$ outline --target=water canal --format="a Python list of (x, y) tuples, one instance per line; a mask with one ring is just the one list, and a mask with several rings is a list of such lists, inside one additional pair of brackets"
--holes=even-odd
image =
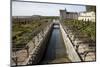
[(69, 62), (69, 60), (67, 56), (66, 50), (63, 39), (62, 38), (60, 30), (59, 25), (56, 25), (56, 23), (53, 27), (53, 29), (48, 43), (47, 44), (47, 48), (44, 54), (44, 56), (41, 62), (39, 63), (42, 64), (47, 64), (58, 63), (62, 63)]

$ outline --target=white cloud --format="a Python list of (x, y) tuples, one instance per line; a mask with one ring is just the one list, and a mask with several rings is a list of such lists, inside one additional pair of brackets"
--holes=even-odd
[(26, 2), (12, 2), (12, 15), (14, 16), (23, 15), (21, 16), (26, 15), (24, 16), (29, 15), (35, 15), (35, 14), (39, 15), (43, 15), (56, 16), (54, 15), (58, 16), (59, 14), (59, 10), (61, 9), (65, 9), (66, 7), (67, 11), (76, 12), (85, 11), (85, 9), (86, 11), (85, 6), (75, 5), (68, 5), (58, 4), (54, 4), (40, 3)]

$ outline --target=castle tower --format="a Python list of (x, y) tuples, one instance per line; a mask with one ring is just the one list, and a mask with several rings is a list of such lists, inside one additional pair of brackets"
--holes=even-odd
[(65, 10), (60, 10), (60, 20), (62, 20), (66, 19), (66, 11), (67, 11), (65, 7)]

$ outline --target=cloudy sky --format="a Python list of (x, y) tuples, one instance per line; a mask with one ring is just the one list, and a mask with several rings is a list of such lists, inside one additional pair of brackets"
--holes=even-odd
[(80, 5), (82, 6), (78, 5), (71, 5), (57, 4), (53, 4), (41, 3), (27, 2), (21, 2), (15, 1), (17, 2), (13, 1), (12, 4), (12, 15), (15, 16), (27, 16), (36, 15), (49, 16), (59, 16), (59, 10), (61, 9), (65, 9), (65, 7), (67, 11), (70, 12), (81, 12), (86, 11), (86, 10), (85, 6)]

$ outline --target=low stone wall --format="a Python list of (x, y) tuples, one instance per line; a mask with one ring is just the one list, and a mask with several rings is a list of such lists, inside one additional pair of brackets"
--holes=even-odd
[[(26, 63), (30, 65), (30, 64), (36, 64), (39, 63), (43, 56), (44, 52), (46, 48), (46, 44), (47, 43), (50, 35), (50, 33), (52, 29), (52, 24), (49, 27), (46, 28), (46, 30), (45, 29), (44, 36), (40, 39), (40, 41), (38, 42), (37, 46), (34, 48), (34, 50), (31, 52), (32, 56), (30, 55), (31, 56), (30, 59), (27, 61), (28, 63)], [(29, 61), (29, 62), (28, 62)]]
[[(39, 34), (37, 34), (38, 36), (36, 36), (27, 45), (30, 48), (28, 49), (28, 54), (26, 50), (23, 50), (16, 52), (16, 54), (21, 54), (21, 55), (18, 55), (18, 60), (16, 61), (16, 63), (12, 61), (12, 66), (16, 66), (17, 65), (17, 66), (20, 66), (20, 65), (31, 65), (31, 64), (38, 64), (40, 61), (42, 59), (44, 52), (46, 48), (46, 44), (48, 42), (48, 39), (49, 39), (52, 30), (53, 24), (50, 24), (49, 26), (46, 26), (46, 28), (41, 32)], [(23, 54), (23, 51), (24, 51), (25, 55)], [(43, 34), (42, 36), (41, 34)], [(17, 63), (17, 64), (16, 64)]]
[(70, 40), (68, 36), (63, 28), (61, 24), (60, 23), (60, 28), (63, 39), (66, 47), (67, 52), (66, 50), (66, 52), (68, 56), (68, 57), (71, 61), (72, 62), (80, 62), (81, 60), (74, 48), (71, 41)]

